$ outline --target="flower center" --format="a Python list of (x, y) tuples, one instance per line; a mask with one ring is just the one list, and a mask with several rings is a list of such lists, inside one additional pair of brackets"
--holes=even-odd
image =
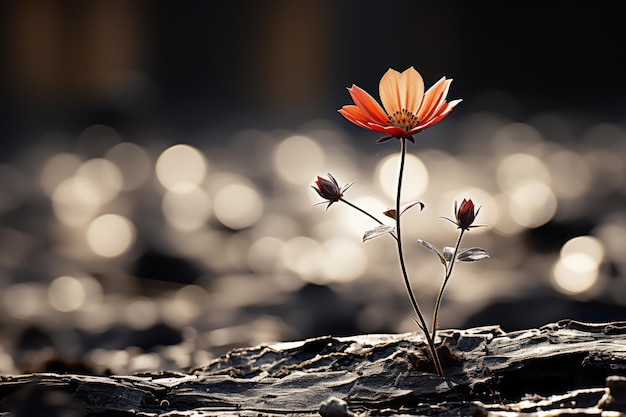
[(417, 115), (405, 109), (400, 110), (402, 111), (397, 111), (387, 117), (391, 124), (404, 130), (408, 132), (409, 131), (416, 126), (419, 122)]

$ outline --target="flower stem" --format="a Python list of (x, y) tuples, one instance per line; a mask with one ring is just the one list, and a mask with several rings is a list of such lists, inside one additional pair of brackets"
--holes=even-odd
[[(381, 225), (384, 225), (384, 223), (368, 212), (352, 203), (342, 198), (338, 200), (344, 203), (362, 213), (366, 215)], [(390, 233), (393, 238), (397, 240), (397, 237), (392, 233)]]
[(438, 315), (441, 302), (444, 291), (448, 281), (451, 276), (452, 272), (463, 235), (464, 235), (465, 229), (461, 228), (451, 260), (449, 265), (446, 269), (446, 274), (438, 294), (433, 315), (432, 332), (431, 338), (433, 342), (435, 341), (438, 324)]
[(433, 340), (430, 336), (426, 322), (417, 302), (412, 289), (406, 267), (401, 236), (401, 222), (400, 207), (401, 195), (405, 161), (406, 157), (406, 138), (401, 138), (401, 157), (398, 178), (396, 202), (396, 237), (399, 261), (406, 289), (413, 308), (419, 320), (417, 323), (422, 330), (426, 338), (431, 354), (437, 374), (443, 377), (443, 372)]

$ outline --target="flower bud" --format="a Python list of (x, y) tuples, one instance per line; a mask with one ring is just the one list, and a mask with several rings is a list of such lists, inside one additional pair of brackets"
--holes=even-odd
[(474, 221), (480, 209), (479, 207), (475, 212), (475, 206), (471, 199), (465, 199), (464, 198), (460, 206), (457, 210), (457, 205), (455, 201), (455, 207), (456, 223), (459, 229), (468, 230), (471, 228)]
[(327, 209), (334, 203), (338, 201), (343, 197), (343, 193), (352, 185), (352, 183), (348, 184), (342, 188), (338, 184), (335, 178), (330, 174), (328, 174), (329, 179), (318, 176), (314, 186), (311, 187), (317, 192), (319, 196), (328, 201)]

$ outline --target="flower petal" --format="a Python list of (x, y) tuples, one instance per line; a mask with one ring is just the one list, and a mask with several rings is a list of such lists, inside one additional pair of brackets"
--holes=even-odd
[(382, 77), (379, 84), (379, 95), (384, 108), (390, 115), (401, 110), (400, 96), (398, 82), (400, 77), (400, 73), (390, 68)]
[(355, 105), (346, 105), (337, 111), (351, 122), (363, 128), (381, 133), (386, 135), (393, 136), (403, 135), (406, 132), (402, 129), (397, 127), (388, 125), (387, 123), (383, 124), (372, 122), (362, 110)]
[(448, 115), (453, 109), (456, 105), (462, 101), (462, 99), (458, 99), (451, 102), (445, 103), (443, 108), (436, 114), (430, 119), (421, 124), (415, 129), (414, 129), (409, 133), (412, 135), (418, 132), (436, 124)]
[(447, 105), (448, 109), (446, 114), (450, 112), (453, 108), (461, 102), (464, 100), (462, 99), (455, 99), (455, 100), (448, 102)]
[[(385, 126), (372, 122), (370, 122), (368, 117), (361, 111), (361, 109), (354, 105), (346, 105), (337, 111), (347, 119), (356, 125), (363, 128), (385, 134), (391, 135), (388, 130), (389, 128), (396, 129), (400, 129), (392, 126)], [(393, 135), (395, 136), (395, 132)]]
[(447, 105), (446, 98), (452, 79), (448, 80), (447, 81), (445, 90), (441, 94), (437, 102), (434, 103), (433, 110), (428, 116), (427, 114), (427, 119), (439, 115), (447, 109)]
[(424, 84), (421, 76), (412, 66), (410, 68), (401, 73), (390, 68), (382, 77), (379, 86), (379, 94), (384, 107), (388, 114), (392, 114), (405, 109), (412, 113), (417, 113), (423, 98), (424, 92)]
[(374, 128), (374, 124), (370, 124), (372, 130), (375, 130), (382, 133), (386, 135), (397, 137), (406, 137), (411, 135), (403, 129), (395, 126), (382, 126), (378, 125), (376, 129)]
[(405, 93), (403, 100), (403, 108), (407, 109), (410, 113), (416, 114), (420, 107), (424, 97), (424, 82), (422, 76), (412, 66), (402, 73), (402, 80), (405, 84), (401, 91)]
[(442, 118), (446, 116), (452, 111), (454, 107), (462, 101), (462, 99), (458, 99), (450, 102), (443, 102), (441, 108), (438, 108), (436, 112), (431, 116), (434, 117), (440, 117)]
[(417, 113), (420, 122), (426, 122), (435, 112), (435, 111), (440, 104), (442, 99), (445, 100), (449, 86), (452, 80), (447, 80), (443, 76), (439, 81), (432, 86), (424, 95), (424, 99), (418, 112)]
[(347, 105), (337, 111), (347, 119), (356, 125), (365, 129), (374, 131), (385, 134), (388, 134), (386, 127), (380, 125), (369, 121), (367, 117), (357, 106), (353, 105)]
[[(378, 129), (371, 126), (370, 127), (371, 123), (367, 122), (364, 122), (357, 120), (352, 122), (356, 124), (356, 125), (366, 129), (369, 130), (371, 130), (383, 133), (381, 129)], [(380, 125), (376, 125), (374, 126), (378, 126)]]
[(362, 125), (366, 123), (371, 120), (363, 112), (360, 108), (355, 105), (346, 105), (337, 111), (340, 113), (340, 114), (353, 123)]
[(354, 84), (351, 88), (347, 88), (355, 104), (367, 117), (371, 121), (380, 124), (384, 124), (388, 123), (388, 117), (383, 109), (373, 97), (364, 90)]

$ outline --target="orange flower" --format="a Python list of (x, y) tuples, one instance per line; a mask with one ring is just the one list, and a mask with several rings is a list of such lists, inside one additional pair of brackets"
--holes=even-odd
[(422, 77), (414, 68), (410, 68), (401, 73), (390, 68), (382, 77), (379, 86), (379, 93), (384, 110), (372, 96), (362, 89), (355, 85), (348, 89), (355, 104), (343, 106), (338, 112), (351, 122), (363, 128), (378, 132), (387, 135), (377, 142), (380, 143), (395, 138), (405, 138), (414, 143), (413, 135), (437, 123), (448, 115), (461, 99), (447, 102), (446, 98), (452, 79), (442, 78), (424, 93), (424, 83)]

